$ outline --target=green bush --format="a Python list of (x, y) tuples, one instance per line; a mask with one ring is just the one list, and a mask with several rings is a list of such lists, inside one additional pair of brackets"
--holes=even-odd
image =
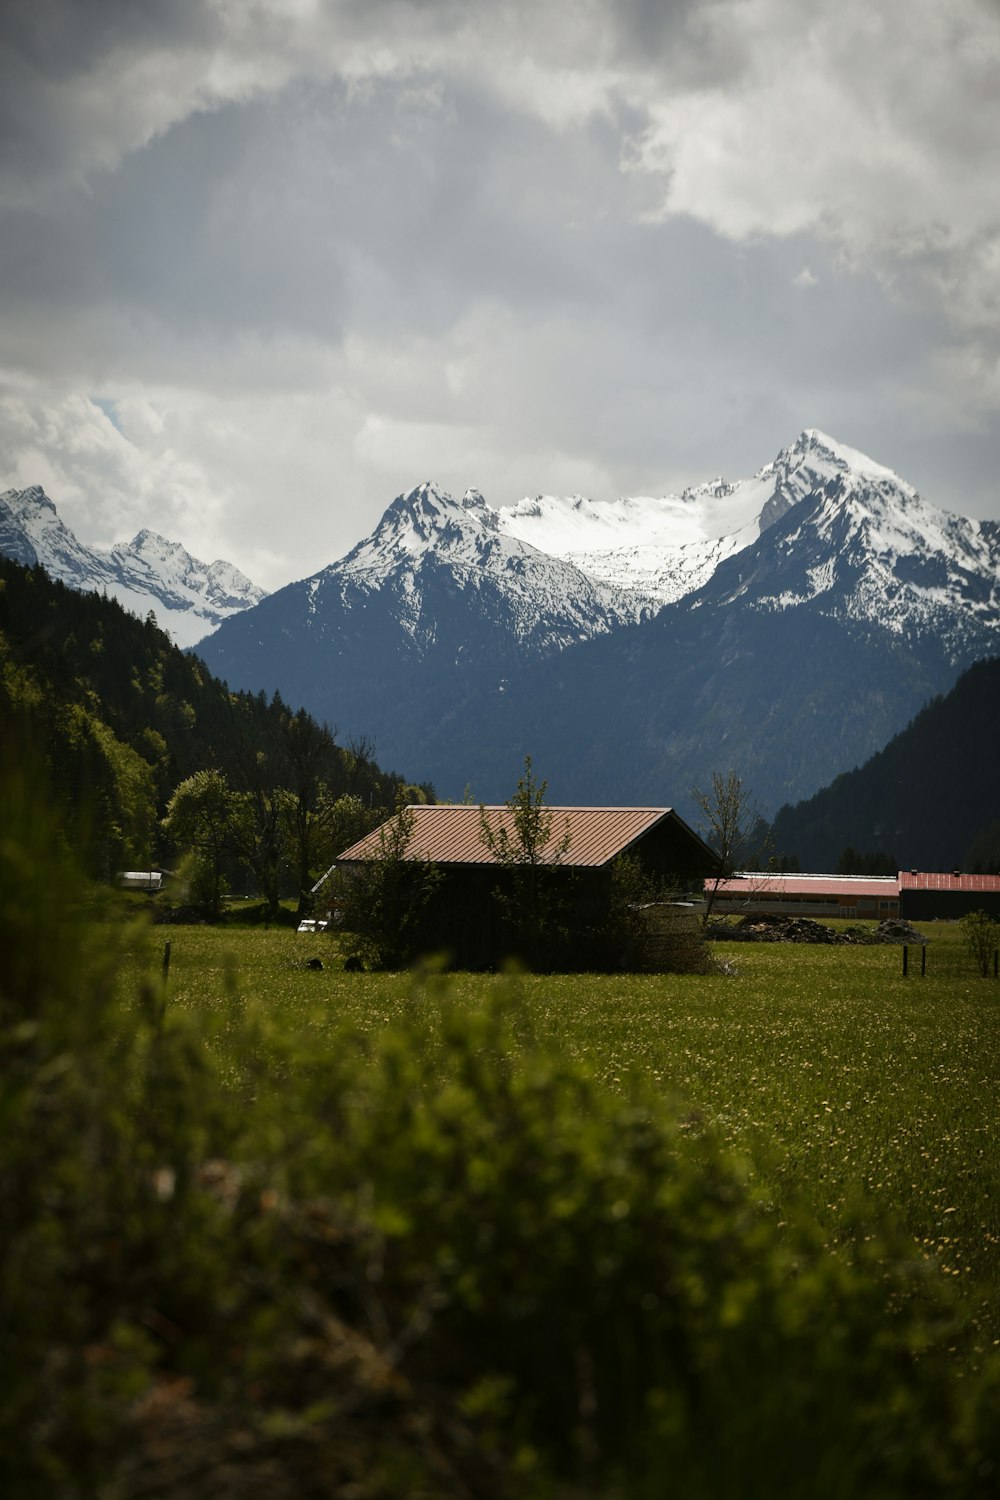
[(989, 977), (993, 967), (995, 954), (1000, 947), (1000, 924), (984, 911), (980, 910), (964, 915), (960, 920), (964, 940), (980, 977)]
[(0, 1261), (0, 1323), (4, 1331), (0, 1382), (0, 1467), (9, 1494), (98, 1494), (126, 1440), (124, 1413), (150, 1380), (151, 1328), (169, 1327), (184, 1363), (207, 1368), (216, 1355), (204, 1331), (217, 1322), (232, 1267), (229, 1242), (212, 1228), (195, 1181), (203, 1159), (223, 1144), (221, 1099), (209, 1087), (203, 1052), (191, 1034), (162, 1022), (158, 995), (151, 986), (130, 1021), (121, 1016), (115, 998), (116, 947), (129, 936), (118, 924), (98, 930), (84, 915), (92, 908), (39, 798), (16, 772), (3, 779), (11, 811), (0, 842), (0, 947), (11, 959), (0, 972), (0, 1198), (4, 1205)]
[(625, 853), (612, 862), (610, 898), (605, 919), (593, 936), (593, 967), (606, 971), (709, 973), (716, 968), (703, 928), (691, 907), (689, 920), (683, 909), (675, 905), (684, 884), (680, 881), (654, 877), (645, 872), (637, 858)]
[(400, 800), (393, 818), (379, 831), (379, 856), (360, 862), (350, 871), (336, 871), (327, 884), (327, 897), (339, 913), (339, 922), (346, 934), (343, 948), (348, 959), (366, 968), (377, 970), (403, 967), (437, 945), (428, 918), (429, 906), (440, 879), (433, 862), (406, 856), (414, 824), (413, 813)]

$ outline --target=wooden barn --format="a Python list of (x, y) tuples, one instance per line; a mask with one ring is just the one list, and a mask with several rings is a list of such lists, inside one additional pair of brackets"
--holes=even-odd
[(1000, 918), (1000, 875), (965, 874), (957, 870), (950, 872), (922, 872), (912, 870), (899, 872), (899, 880), (901, 914), (910, 921), (957, 918), (980, 909), (995, 918)]
[[(540, 895), (558, 905), (573, 967), (584, 968), (600, 961), (595, 946), (612, 904), (614, 864), (623, 855), (631, 856), (644, 874), (675, 889), (697, 889), (718, 864), (714, 853), (671, 807), (576, 807), (545, 807), (549, 838), (540, 852), (538, 875), (545, 885)], [(416, 805), (405, 810), (412, 827), (403, 859), (415, 862), (431, 861), (441, 876), (429, 917), (442, 949), (447, 949), (458, 964), (479, 966), (510, 956), (517, 946), (508, 915), (526, 871), (523, 866), (501, 860), (482, 830), (485, 817), (495, 838), (517, 844), (513, 813), (508, 806)], [(316, 888), (318, 893), (334, 870), (346, 874), (382, 856), (391, 821), (345, 850)]]

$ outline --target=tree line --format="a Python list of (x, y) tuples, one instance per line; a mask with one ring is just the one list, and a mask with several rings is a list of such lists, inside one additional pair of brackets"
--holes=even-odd
[[(105, 596), (71, 590), (43, 572), (0, 558), (0, 709), (6, 742), (24, 761), (42, 764), (61, 823), (89, 875), (109, 881), (117, 870), (172, 862), (189, 853), (198, 900), (233, 887), (258, 894), (270, 912), (283, 894), (297, 894), (301, 904), (315, 879), (332, 859), (339, 839), (359, 836), (393, 808), (404, 779), (377, 766), (372, 741), (357, 738), (341, 746), (335, 730), (286, 705), (278, 694), (232, 692), (195, 657), (176, 648), (150, 615), (142, 621)], [(432, 787), (408, 788), (410, 801), (433, 799)]]

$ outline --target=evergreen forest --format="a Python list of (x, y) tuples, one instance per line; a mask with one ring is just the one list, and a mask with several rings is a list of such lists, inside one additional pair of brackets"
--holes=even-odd
[(0, 717), (8, 747), (21, 759), (41, 762), (63, 827), (86, 874), (108, 882), (120, 870), (152, 868), (193, 852), (187, 872), (196, 895), (216, 910), (225, 889), (258, 895), (272, 916), (282, 896), (297, 895), (303, 910), (312, 883), (343, 847), (391, 811), (400, 793), (414, 801), (434, 798), (431, 787), (406, 787), (401, 776), (380, 770), (369, 741), (338, 744), (334, 729), (264, 693), (232, 692), (194, 656), (177, 649), (151, 616), (142, 621), (105, 596), (71, 590), (38, 569), (0, 559)]
[(831, 784), (803, 802), (781, 808), (773, 822), (774, 847), (796, 858), (802, 870), (835, 870), (851, 874), (888, 874), (900, 868), (947, 870), (957, 868), (976, 873), (1000, 873), (1000, 779), (997, 774), (997, 746), (1000, 742), (1000, 658), (990, 658), (967, 668), (949, 693), (934, 698), (901, 733), (860, 767), (837, 776)]

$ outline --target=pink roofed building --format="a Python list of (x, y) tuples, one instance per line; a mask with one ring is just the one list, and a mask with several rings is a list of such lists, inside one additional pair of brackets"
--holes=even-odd
[(714, 909), (718, 914), (751, 912), (830, 918), (885, 920), (891, 917), (920, 920), (957, 918), (976, 909), (1000, 917), (1000, 875), (969, 874), (960, 872), (922, 872), (911, 870), (884, 877), (859, 877), (830, 874), (781, 874), (769, 872), (741, 872), (719, 884)]

